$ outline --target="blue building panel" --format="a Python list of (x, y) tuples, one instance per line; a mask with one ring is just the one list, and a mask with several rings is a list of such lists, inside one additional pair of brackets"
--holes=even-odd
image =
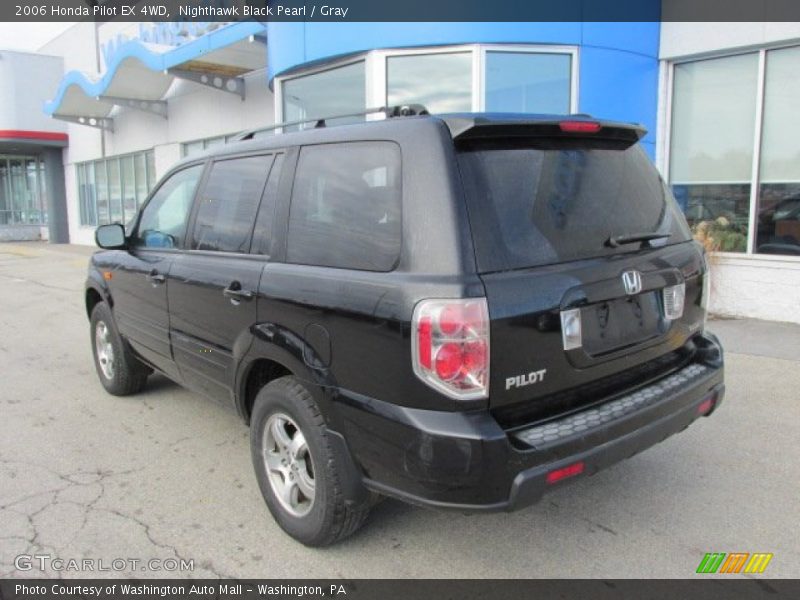
[(480, 43), (508, 43), (580, 45), (584, 24), (580, 22), (512, 23), (337, 23), (318, 22), (304, 23), (269, 22), (267, 26), (269, 57), (268, 75), (271, 80), (276, 76), (308, 63), (329, 60), (338, 56), (378, 49)]
[(601, 22), (587, 22), (582, 24), (582, 32), (581, 45), (602, 48), (622, 50), (654, 58), (658, 58), (660, 41), (660, 24), (657, 20), (653, 22), (621, 22), (617, 23)]
[[(268, 75), (271, 81), (277, 75), (346, 55), (377, 49), (467, 44), (476, 43), (566, 45), (579, 47), (579, 111), (610, 119), (637, 122), (645, 126), (649, 132), (642, 142), (650, 157), (654, 156), (658, 82), (658, 57), (660, 26), (656, 16), (653, 22), (634, 22), (496, 23), (289, 23), (271, 22), (267, 24), (269, 53)], [(651, 3), (655, 16), (660, 12), (660, 0), (645, 0)]]
[(648, 131), (643, 141), (653, 157), (657, 112), (658, 80), (658, 62), (656, 58), (639, 55), (624, 51), (584, 46), (579, 53), (581, 58), (579, 111), (605, 118), (641, 123)]

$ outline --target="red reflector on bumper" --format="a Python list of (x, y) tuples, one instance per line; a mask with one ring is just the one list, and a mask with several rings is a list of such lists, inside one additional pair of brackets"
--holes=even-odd
[(709, 413), (714, 408), (717, 397), (715, 392), (705, 399), (698, 405), (697, 412), (698, 415), (705, 415)]
[(566, 467), (552, 471), (546, 475), (546, 482), (549, 484), (553, 484), (566, 478), (572, 477), (583, 473), (585, 465), (583, 461), (581, 461)]

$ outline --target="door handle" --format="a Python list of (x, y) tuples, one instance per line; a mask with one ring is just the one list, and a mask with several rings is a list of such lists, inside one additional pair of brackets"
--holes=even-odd
[(251, 300), (254, 296), (254, 292), (247, 290), (242, 290), (241, 285), (238, 281), (234, 281), (227, 287), (222, 292), (225, 297), (231, 299), (232, 302), (237, 302), (243, 300)]
[(161, 274), (154, 268), (150, 273), (145, 276), (154, 286), (157, 285), (165, 283), (166, 277), (162, 274)]

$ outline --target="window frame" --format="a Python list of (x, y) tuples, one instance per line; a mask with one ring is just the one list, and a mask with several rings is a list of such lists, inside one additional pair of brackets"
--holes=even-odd
[(666, 97), (659, 112), (661, 127), (661, 160), (656, 162), (664, 179), (671, 188), (673, 184), (670, 175), (673, 126), (673, 111), (675, 72), (675, 66), (695, 62), (739, 56), (747, 54), (758, 54), (756, 89), (755, 119), (750, 176), (748, 183), (750, 187), (748, 225), (746, 250), (741, 252), (716, 251), (725, 258), (742, 258), (746, 260), (761, 260), (769, 262), (800, 262), (800, 256), (760, 253), (755, 252), (758, 221), (758, 200), (761, 184), (760, 166), (761, 162), (761, 149), (763, 140), (764, 104), (765, 95), (767, 55), (770, 51), (798, 47), (797, 41), (760, 46), (756, 48), (740, 48), (717, 52), (693, 55), (662, 61), (665, 71), (665, 91)]
[[(477, 43), (390, 49), (378, 49), (356, 54), (315, 67), (291, 72), (275, 77), (275, 122), (279, 123), (284, 121), (283, 106), (283, 84), (288, 81), (360, 62), (365, 62), (366, 109), (388, 105), (387, 61), (389, 57), (461, 53), (471, 53), (472, 69), (471, 111), (482, 113), (485, 109), (485, 82), (486, 52), (546, 54), (565, 54), (570, 56), (570, 113), (577, 113), (579, 105), (580, 59), (580, 50), (578, 46), (566, 45), (532, 44), (483, 44)], [(380, 115), (368, 115), (367, 120), (380, 119)]]
[[(183, 249), (185, 253), (204, 255), (252, 256), (252, 247), (257, 219), (260, 213), (270, 175), (275, 164), (276, 157), (283, 151), (269, 149), (260, 151), (240, 153), (211, 157), (205, 160), (205, 167), (194, 196), (188, 220)], [(200, 199), (205, 190), (215, 164), (232, 160), (267, 156), (271, 158), (269, 166), (261, 187), (261, 191), (253, 223), (248, 237), (247, 252), (232, 252), (220, 250), (209, 250), (192, 248), (197, 218), (199, 211)], [(255, 255), (265, 260), (270, 258), (265, 255)]]

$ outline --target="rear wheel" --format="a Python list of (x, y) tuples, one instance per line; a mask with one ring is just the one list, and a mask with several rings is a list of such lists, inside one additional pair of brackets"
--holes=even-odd
[(91, 312), (91, 326), (92, 344), (95, 366), (102, 385), (111, 394), (121, 396), (133, 394), (141, 390), (145, 385), (150, 369), (141, 363), (133, 354), (117, 331), (112, 314), (106, 303), (100, 301)]
[(268, 508), (281, 528), (294, 538), (308, 546), (326, 546), (345, 538), (355, 532), (365, 521), (370, 507), (369, 496), (365, 494), (366, 501), (359, 503), (346, 502), (344, 496), (346, 470), (340, 465), (330, 445), (324, 420), (317, 405), (305, 387), (293, 375), (273, 380), (261, 390), (255, 400), (251, 421), (250, 437), (252, 458), (258, 483)]

